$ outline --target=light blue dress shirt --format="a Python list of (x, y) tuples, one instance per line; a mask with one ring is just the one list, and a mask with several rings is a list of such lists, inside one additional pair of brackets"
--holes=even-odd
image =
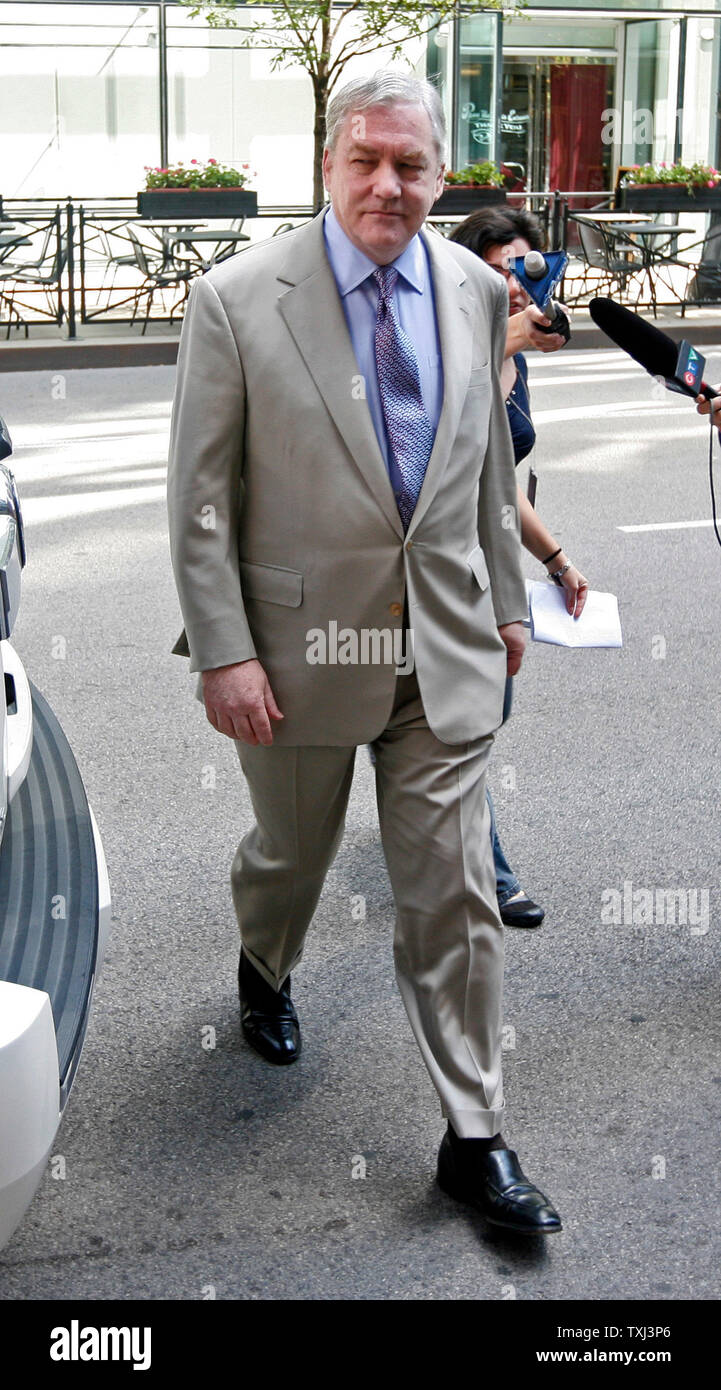
[[(364, 380), (366, 397), (382, 454), (393, 483), (393, 470), (379, 390), (375, 355), (375, 334), (378, 297), (377, 283), (371, 277), (377, 265), (352, 243), (341, 227), (331, 207), (326, 214), (323, 224), (326, 248), (343, 306), (359, 371)], [(440, 415), (443, 395), (443, 374), (432, 281), (428, 253), (420, 237), (417, 233), (405, 250), (392, 264), (399, 274), (392, 298), (397, 321), (412, 341), (418, 362), (422, 398), (427, 415), (435, 433)]]

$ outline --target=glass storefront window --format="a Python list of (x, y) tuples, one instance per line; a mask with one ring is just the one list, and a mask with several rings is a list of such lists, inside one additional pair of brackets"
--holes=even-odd
[(467, 164), (496, 158), (495, 123), (495, 63), (497, 20), (495, 15), (483, 15), (461, 20), (459, 37), (457, 87), (456, 166), (460, 168)]
[(503, 22), (503, 45), (505, 50), (528, 48), (535, 52), (545, 49), (570, 52), (576, 49), (590, 50), (614, 47), (616, 22), (614, 18), (601, 23), (596, 16), (587, 15), (569, 22), (557, 19), (538, 18), (508, 19)]
[[(271, 69), (272, 52), (258, 45), (251, 49), (240, 46), (244, 33), (241, 28), (213, 30), (200, 18), (194, 20), (183, 6), (167, 6), (167, 40), (169, 96), (169, 160), (212, 157), (234, 165), (249, 162), (261, 206), (308, 206), (312, 201), (313, 125), (314, 106), (311, 79), (300, 65)], [(389, 62), (382, 49), (354, 59), (345, 69), (340, 82), (372, 72), (379, 66), (392, 66), (408, 73), (408, 61)], [(426, 42), (407, 43), (406, 52), (414, 71), (426, 75)], [(263, 8), (253, 5), (252, 20), (263, 19)], [(344, 42), (353, 30), (343, 30)]]
[(683, 94), (683, 117), (681, 126), (682, 146), (682, 157), (685, 163), (707, 162), (719, 168), (721, 159), (721, 19), (688, 19), (684, 89)]
[(159, 115), (158, 52), (158, 6), (37, 4), (0, 4), (0, 83), (3, 95), (0, 120), (2, 193), (6, 198), (58, 197), (72, 192), (76, 197), (132, 195), (142, 184), (143, 165), (157, 162)]
[(676, 133), (676, 64), (671, 62), (671, 49), (676, 27), (672, 21), (650, 21), (629, 22), (626, 28), (626, 49), (623, 114), (624, 118), (622, 164), (641, 164), (657, 161), (673, 161)]
[[(678, 150), (686, 162), (719, 160), (719, 55), (721, 40), (721, 0), (700, 0), (686, 8), (667, 0), (613, 0), (612, 6), (572, 0), (542, 5), (528, 0), (525, 18), (501, 21), (497, 12), (465, 16), (425, 42), (406, 45), (411, 69), (437, 79), (449, 119), (455, 167), (490, 158), (506, 165), (510, 188), (610, 190), (616, 165), (672, 158)], [(7, 198), (133, 196), (142, 183), (144, 166), (160, 163), (161, 26), (159, 4), (93, 3), (45, 3), (41, 0), (0, 1), (0, 192)], [(301, 67), (273, 71), (269, 52), (240, 47), (242, 28), (213, 30), (181, 4), (167, 4), (168, 152), (170, 160), (213, 157), (234, 164), (250, 162), (261, 205), (306, 205), (310, 203), (313, 105), (310, 81)], [(342, 80), (387, 63), (383, 49), (354, 61)], [(616, 113), (611, 138), (603, 111)], [(252, 20), (264, 12), (254, 4)]]
[(446, 163), (450, 163), (453, 126), (453, 93), (452, 78), (454, 31), (452, 23), (446, 23), (430, 33), (427, 44), (425, 74), (419, 68), (419, 75), (424, 75), (435, 84), (440, 94), (445, 116), (448, 139)]
[(461, 21), (458, 127), (459, 163), (468, 158), (472, 138), (482, 151), (475, 158), (495, 157), (502, 166), (509, 191), (531, 190), (539, 192), (557, 188), (602, 191), (611, 187), (613, 148), (602, 140), (604, 111), (613, 101), (617, 62), (618, 20), (602, 21), (597, 15), (558, 20), (547, 17), (505, 21), (502, 26), (501, 107), (497, 149), (493, 148), (494, 37), (491, 16)]
[(609, 188), (612, 174), (612, 147), (603, 141), (603, 113), (612, 101), (615, 64), (613, 60), (602, 58), (580, 59), (570, 55), (559, 54), (553, 57), (528, 58), (522, 55), (505, 55), (503, 71), (503, 111), (501, 119), (503, 163), (513, 169), (519, 180), (513, 187), (544, 191), (556, 189), (602, 191)]
[[(302, 68), (287, 68), (274, 73), (270, 66), (271, 55), (259, 47), (253, 50), (238, 46), (243, 35), (232, 29), (213, 30), (200, 18), (193, 20), (183, 6), (168, 6), (167, 29), (169, 104), (169, 161), (213, 158), (236, 166), (249, 161), (253, 175), (253, 184), (261, 204), (304, 204), (311, 201), (313, 102), (311, 83)], [(254, 20), (264, 12), (254, 9)]]
[[(721, 0), (694, 0), (693, 5), (684, 5), (678, 0), (610, 0), (601, 8), (618, 11), (641, 11), (674, 12), (681, 14), (698, 11), (721, 11)], [(547, 10), (578, 10), (591, 11), (596, 7), (587, 0), (550, 0), (525, 0), (525, 4), (531, 11), (536, 8)]]

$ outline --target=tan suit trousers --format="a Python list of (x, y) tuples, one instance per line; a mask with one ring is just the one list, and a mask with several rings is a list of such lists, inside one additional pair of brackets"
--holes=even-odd
[[(373, 745), (381, 836), (396, 907), (394, 954), (397, 982), (417, 1042), (441, 1101), (441, 1109), (460, 1137), (488, 1137), (500, 1131), (504, 1106), (501, 1069), (503, 930), (498, 913), (484, 781), (493, 735), (466, 744), (445, 745), (429, 730), (414, 674), (397, 677), (396, 695), (389, 724)], [(236, 744), (258, 822), (240, 844), (232, 866), (232, 890), (244, 950), (267, 981), (276, 989), (301, 959), (304, 940), (330, 866), (341, 841), (354, 764), (355, 746), (253, 746)]]

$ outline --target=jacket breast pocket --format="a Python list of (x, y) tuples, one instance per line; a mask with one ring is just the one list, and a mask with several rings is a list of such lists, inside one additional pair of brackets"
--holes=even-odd
[(301, 606), (303, 591), (303, 577), (301, 573), (282, 567), (240, 560), (239, 569), (243, 598), (270, 602), (294, 608)]
[(471, 569), (481, 590), (486, 589), (490, 583), (490, 579), (484, 553), (482, 547), (478, 544), (470, 553), (467, 557), (467, 563)]
[(468, 389), (490, 384), (490, 376), (491, 364), (489, 362), (484, 365), (471, 370), (468, 383)]

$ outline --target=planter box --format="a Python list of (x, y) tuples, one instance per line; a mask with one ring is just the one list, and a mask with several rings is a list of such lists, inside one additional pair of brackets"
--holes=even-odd
[(470, 213), (483, 206), (504, 204), (506, 200), (506, 189), (488, 186), (455, 185), (445, 189), (431, 210), (432, 215), (464, 213)]
[(257, 192), (239, 188), (223, 188), (219, 189), (156, 189), (137, 193), (137, 208), (140, 217), (161, 219), (170, 218), (222, 218), (257, 217)]
[(685, 212), (689, 214), (708, 211), (721, 211), (721, 188), (697, 188), (689, 191), (684, 185), (640, 185), (620, 189), (620, 206), (625, 210), (642, 212)]

